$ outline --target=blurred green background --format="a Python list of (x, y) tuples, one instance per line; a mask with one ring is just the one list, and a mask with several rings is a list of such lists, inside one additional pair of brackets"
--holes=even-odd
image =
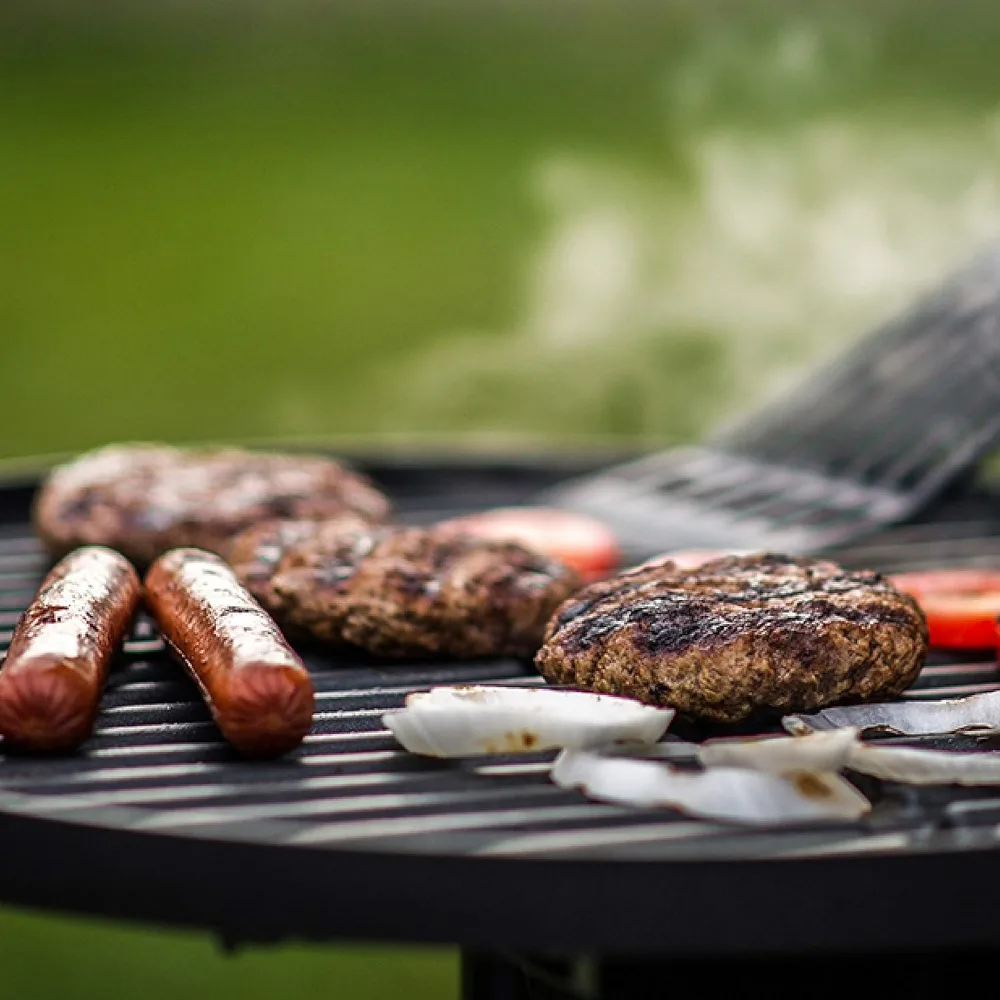
[[(457, 437), (486, 446), (624, 438), (653, 444), (689, 440), (881, 320), (1000, 230), (1000, 12), (992, 3), (843, 0), (823, 4), (678, 0), (668, 3), (391, 2), (175, 3), (145, 7), (5, 2), (0, 12), (0, 458), (69, 450), (113, 440), (375, 435), (384, 442)], [(453, 997), (458, 982), (451, 952), (286, 948), (224, 958), (206, 938), (0, 912), (0, 997), (263, 996)]]

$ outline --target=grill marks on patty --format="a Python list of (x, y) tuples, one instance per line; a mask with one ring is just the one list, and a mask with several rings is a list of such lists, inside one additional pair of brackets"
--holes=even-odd
[[(362, 518), (352, 514), (345, 514), (325, 521), (299, 520), (281, 520), (265, 521), (239, 534), (226, 545), (225, 557), (236, 569), (244, 585), (264, 606), (273, 612), (280, 610), (282, 600), (272, 584), (279, 565), (285, 560), (286, 573), (307, 559), (327, 555), (332, 575), (349, 576), (356, 560), (351, 560), (343, 547), (355, 544), (350, 540), (359, 536), (372, 537), (373, 527)], [(319, 582), (330, 582), (318, 574)]]
[[(435, 528), (382, 528), (323, 521), (312, 525), (261, 526), (235, 540), (231, 556), (236, 572), (283, 625), (326, 642), (346, 644), (386, 657), (438, 655), (454, 656), (531, 655), (538, 649), (546, 623), (557, 605), (581, 584), (575, 573), (561, 564), (515, 543), (482, 540)], [(280, 557), (273, 562), (274, 546), (284, 544)], [(274, 569), (265, 581), (267, 564)]]
[(765, 555), (719, 559), (694, 570), (680, 570), (667, 560), (650, 563), (583, 590), (557, 611), (535, 662), (548, 680), (669, 705), (694, 717), (732, 723), (759, 713), (810, 710), (844, 700), (865, 700), (900, 693), (916, 678), (927, 650), (926, 625), (917, 604), (874, 572), (846, 572), (832, 562)]
[(648, 652), (671, 653), (696, 644), (706, 649), (725, 644), (743, 631), (778, 626), (807, 628), (838, 616), (859, 625), (891, 622), (905, 626), (913, 619), (911, 610), (900, 606), (895, 591), (890, 599), (880, 600), (878, 594), (879, 575), (870, 572), (847, 575), (832, 563), (784, 562), (796, 568), (794, 577), (783, 577), (773, 555), (770, 562), (748, 567), (724, 565), (707, 576), (682, 570), (673, 587), (661, 571), (652, 568), (630, 580), (627, 574), (603, 595), (573, 603), (558, 614), (561, 627), (587, 616), (566, 638), (583, 650), (613, 629), (635, 625)]

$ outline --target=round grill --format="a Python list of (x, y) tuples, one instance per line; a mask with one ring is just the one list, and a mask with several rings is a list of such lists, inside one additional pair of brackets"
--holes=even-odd
[[(242, 762), (224, 744), (193, 684), (167, 654), (149, 619), (140, 616), (111, 677), (93, 737), (76, 757), (43, 759), (10, 755), (0, 758), (0, 832), (5, 848), (0, 897), (9, 901), (213, 928), (230, 939), (358, 937), (442, 941), (528, 948), (672, 951), (861, 946), (874, 933), (883, 946), (987, 942), (1000, 930), (1000, 915), (985, 910), (978, 887), (999, 864), (1000, 790), (864, 786), (877, 804), (870, 817), (857, 824), (770, 831), (743, 830), (679, 817), (671, 812), (598, 805), (548, 782), (549, 753), (440, 762), (417, 758), (398, 747), (380, 719), (413, 691), (455, 683), (540, 684), (530, 664), (507, 660), (384, 664), (303, 649), (318, 692), (315, 726), (300, 750), (279, 762)], [(518, 503), (567, 474), (585, 471), (588, 463), (537, 461), (478, 462), (429, 460), (359, 462), (395, 498), (405, 519), (418, 522), (494, 505)], [(895, 529), (841, 554), (844, 563), (890, 569), (949, 561), (987, 561), (1000, 547), (992, 497), (946, 502), (928, 523)], [(10, 482), (0, 492), (0, 649), (48, 566), (27, 519), (34, 481)], [(1000, 687), (995, 663), (936, 659), (907, 698), (959, 696)], [(953, 737), (909, 742), (951, 747), (991, 746), (989, 738)]]

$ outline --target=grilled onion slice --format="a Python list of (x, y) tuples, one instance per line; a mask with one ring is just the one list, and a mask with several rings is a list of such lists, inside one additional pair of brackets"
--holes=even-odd
[(723, 765), (750, 768), (779, 775), (813, 769), (838, 770), (845, 769), (894, 782), (923, 785), (957, 784), (970, 786), (1000, 784), (1000, 753), (964, 752), (866, 744), (859, 739), (858, 730), (847, 728), (797, 737), (776, 737), (709, 741), (699, 748), (698, 757), (705, 766)]
[(416, 754), (435, 757), (459, 757), (489, 754), (529, 752), (558, 748), (584, 749), (617, 743), (653, 744), (663, 735), (674, 715), (673, 710), (648, 706), (627, 698), (542, 687), (524, 688), (501, 686), (458, 686), (437, 688), (408, 696), (403, 709), (385, 715), (382, 720), (406, 749)]
[(847, 781), (836, 774), (802, 771), (784, 776), (744, 768), (715, 767), (699, 772), (683, 771), (668, 764), (601, 755), (584, 751), (565, 750), (559, 755), (551, 771), (551, 778), (561, 788), (579, 788), (589, 797), (608, 803), (641, 807), (668, 807), (698, 818), (755, 826), (776, 826), (813, 822), (858, 820), (871, 810), (869, 801)]
[(883, 747), (858, 743), (850, 752), (847, 767), (852, 770), (885, 780), (909, 784), (926, 785), (954, 784), (968, 786), (1000, 785), (1000, 753), (961, 752), (903, 747)]
[(858, 744), (858, 732), (854, 729), (846, 728), (794, 738), (779, 736), (748, 738), (726, 738), (707, 741), (698, 748), (698, 759), (706, 768), (715, 766), (749, 768), (779, 775), (794, 771), (835, 772), (846, 766), (852, 749)]
[(878, 731), (899, 735), (937, 735), (964, 732), (1000, 730), (1000, 690), (957, 699), (934, 701), (903, 701), (828, 708), (812, 715), (796, 714), (783, 717), (784, 729), (795, 735), (847, 727), (855, 728), (862, 732)]

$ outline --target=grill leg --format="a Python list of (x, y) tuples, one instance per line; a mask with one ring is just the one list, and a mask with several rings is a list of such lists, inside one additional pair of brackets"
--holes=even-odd
[(510, 956), (487, 952), (463, 951), (461, 963), (461, 1000), (597, 1000), (598, 994), (589, 984), (585, 968), (579, 963), (530, 957)]
[(493, 954), (463, 950), (461, 957), (461, 1000), (528, 1000), (530, 995), (522, 973), (511, 963)]

